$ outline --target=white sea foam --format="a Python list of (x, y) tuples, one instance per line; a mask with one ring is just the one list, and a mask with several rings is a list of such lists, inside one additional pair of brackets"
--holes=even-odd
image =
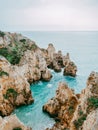
[(48, 84), (47, 86), (48, 88), (52, 88), (53, 87), (52, 84)]

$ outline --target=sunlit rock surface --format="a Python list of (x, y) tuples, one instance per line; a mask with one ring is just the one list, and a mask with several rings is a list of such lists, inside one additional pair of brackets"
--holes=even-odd
[(74, 93), (66, 84), (62, 83), (60, 83), (58, 88), (56, 92), (56, 96), (47, 102), (43, 107), (43, 111), (48, 113), (52, 116), (53, 116), (56, 122), (52, 128), (51, 129), (47, 128), (47, 130), (66, 130), (64, 129), (73, 130), (97, 130), (98, 128), (98, 92), (98, 73), (94, 72), (92, 72), (88, 78), (87, 83), (87, 85), (85, 89), (83, 90), (82, 91), (80, 95), (78, 94), (74, 94)]

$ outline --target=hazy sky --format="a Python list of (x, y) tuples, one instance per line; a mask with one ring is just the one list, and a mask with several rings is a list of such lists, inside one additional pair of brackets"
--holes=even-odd
[(3, 30), (17, 30), (21, 31), (24, 30), (67, 30), (98, 30), (98, 0), (0, 0), (0, 29)]

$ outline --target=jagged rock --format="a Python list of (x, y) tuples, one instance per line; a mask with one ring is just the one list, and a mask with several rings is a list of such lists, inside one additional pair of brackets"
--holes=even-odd
[[(0, 36), (0, 56), (1, 54), (0, 58), (0, 115), (4, 116), (8, 115), (14, 110), (16, 106), (19, 106), (25, 104), (29, 104), (33, 102), (34, 100), (31, 93), (30, 89), (30, 85), (29, 83), (36, 81), (43, 79), (42, 80), (48, 81), (50, 80), (52, 76), (50, 71), (49, 71), (47, 67), (53, 68), (56, 72), (60, 72), (62, 67), (66, 67), (68, 73), (71, 69), (72, 73), (71, 74), (75, 75), (75, 67), (73, 71), (72, 70), (72, 65), (68, 65), (72, 62), (70, 62), (69, 54), (67, 54), (64, 58), (61, 51), (55, 52), (55, 48), (51, 43), (46, 50), (44, 49), (40, 49), (35, 43), (35, 42), (25, 37), (20, 34), (14, 33), (2, 33), (1, 31), (2, 36)], [(75, 95), (74, 94), (72, 90), (68, 88), (66, 84), (60, 84), (61, 87), (57, 90), (56, 97), (54, 98), (48, 103), (50, 104), (50, 108), (48, 104), (47, 105), (43, 107), (43, 110), (48, 112), (48, 110), (51, 115), (55, 115), (56, 119), (56, 120), (60, 120), (60, 122), (61, 122), (65, 121), (65, 117), (73, 118), (70, 116), (68, 116), (68, 114), (64, 114), (64, 116), (62, 116), (62, 119), (60, 119), (64, 109), (65, 113), (66, 113), (66, 107), (65, 109), (64, 104), (68, 104), (66, 106), (69, 108), (70, 103), (67, 103), (72, 100), (75, 104), (76, 107), (77, 101), (77, 96)], [(57, 124), (61, 130), (61, 128), (65, 128), (66, 124), (64, 122), (63, 126)], [(68, 119), (68, 123), (70, 119), (66, 118)]]
[(68, 130), (97, 130), (98, 128), (98, 73), (94, 72), (92, 72), (88, 78), (87, 83), (87, 87), (83, 90), (82, 90), (81, 94), (74, 94), (74, 92), (70, 89), (67, 86), (67, 85), (60, 83), (60, 85), (57, 91), (56, 92), (56, 96), (52, 99), (47, 102), (49, 103), (45, 103), (47, 104), (43, 106), (43, 110), (51, 115), (55, 115), (55, 120), (56, 122), (52, 128), (47, 128), (47, 130)]
[(51, 73), (48, 69), (43, 72), (42, 73), (42, 80), (47, 81), (49, 81), (52, 77)]
[(53, 56), (55, 52), (55, 48), (54, 48), (53, 44), (50, 43), (48, 46), (47, 51), (48, 51), (48, 55), (51, 60), (53, 60)]
[(65, 57), (64, 55), (63, 58), (63, 65), (66, 66), (71, 60), (70, 61), (70, 56), (68, 52)]
[(77, 67), (74, 62), (72, 62), (72, 61), (68, 63), (64, 69), (64, 73), (62, 73), (66, 76), (71, 76), (75, 77), (76, 76), (77, 68)]
[(15, 108), (17, 106), (25, 104), (30, 104), (35, 100), (32, 97), (31, 91), (30, 90), (30, 86), (25, 78), (22, 77), (18, 71), (17, 72), (13, 66), (11, 66), (11, 64), (4, 58), (0, 58), (0, 114), (4, 116), (9, 115)]
[(14, 130), (15, 128), (19, 129), (20, 128), (23, 130), (32, 130), (32, 128), (27, 127), (21, 122), (19, 120), (16, 116), (17, 115), (11, 115), (9, 116), (4, 118), (0, 117), (0, 130)]
[(72, 118), (72, 112), (73, 114), (78, 103), (78, 99), (70, 88), (67, 87), (69, 86), (65, 83), (61, 83), (63, 82), (59, 83), (59, 86), (56, 92), (56, 96), (50, 100), (43, 106), (43, 111), (49, 113), (50, 116), (55, 117), (55, 120), (59, 121), (59, 123), (56, 123), (51, 130), (53, 129), (54, 130), (58, 129), (59, 130), (63, 130), (68, 127), (68, 124)]

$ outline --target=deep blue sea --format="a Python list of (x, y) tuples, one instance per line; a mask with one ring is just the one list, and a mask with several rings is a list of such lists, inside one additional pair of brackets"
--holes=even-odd
[(98, 32), (53, 32), (43, 32), (39, 31), (41, 32), (19, 32), (36, 42), (39, 47), (43, 48), (47, 48), (49, 43), (53, 43), (57, 51), (58, 50), (62, 50), (62, 53), (65, 54), (69, 51), (71, 59), (75, 62), (78, 67), (77, 77), (75, 78), (63, 76), (63, 72), (59, 73), (55, 73), (55, 72), (51, 70), (53, 75), (53, 78), (48, 82), (44, 82), (40, 81), (37, 83), (31, 85), (32, 94), (35, 100), (34, 104), (27, 106), (23, 106), (15, 110), (15, 112), (16, 114), (23, 123), (33, 128), (33, 130), (45, 130), (45, 128), (53, 126), (54, 120), (51, 118), (46, 114), (42, 112), (42, 106), (51, 98), (55, 95), (55, 91), (57, 88), (59, 82), (62, 81), (67, 82), (70, 87), (75, 89), (76, 94), (77, 93), (80, 93), (82, 89), (86, 87), (86, 82), (89, 75), (91, 71), (97, 71), (98, 73)]

